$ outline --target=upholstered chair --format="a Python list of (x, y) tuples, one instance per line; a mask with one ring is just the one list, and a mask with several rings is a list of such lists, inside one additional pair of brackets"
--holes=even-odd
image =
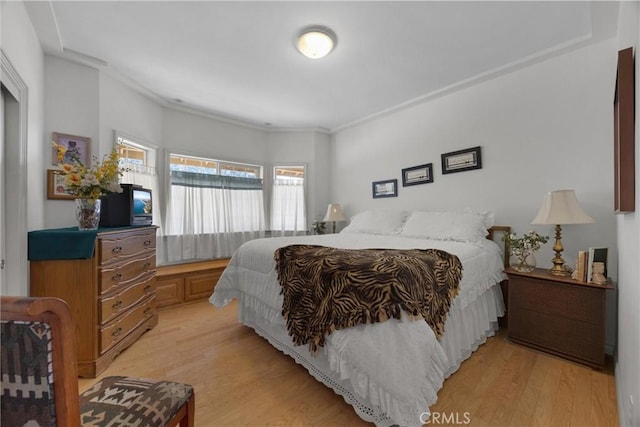
[(51, 298), (0, 297), (0, 319), (2, 394), (0, 400), (2, 425), (31, 427), (58, 426), (62, 427), (85, 426), (99, 427), (106, 426), (194, 426), (194, 391), (191, 385), (168, 381), (126, 377), (108, 377), (104, 378), (79, 396), (73, 323), (68, 306), (63, 300)]

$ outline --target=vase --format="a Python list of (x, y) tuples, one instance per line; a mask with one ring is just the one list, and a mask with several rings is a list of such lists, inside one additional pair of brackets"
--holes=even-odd
[(101, 203), (101, 199), (78, 198), (75, 199), (76, 207), (76, 217), (79, 230), (96, 230), (98, 227), (100, 219)]
[(521, 272), (531, 272), (535, 269), (536, 265), (536, 259), (533, 251), (523, 251), (516, 253), (512, 253), (510, 257), (510, 266), (515, 270)]

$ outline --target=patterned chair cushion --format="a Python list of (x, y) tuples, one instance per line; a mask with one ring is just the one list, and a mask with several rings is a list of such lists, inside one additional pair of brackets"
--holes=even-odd
[(51, 328), (49, 324), (41, 322), (9, 321), (0, 321), (1, 355), (2, 395), (0, 401), (0, 405), (2, 425), (13, 426), (35, 425), (40, 426), (56, 426), (52, 365)]
[(80, 395), (80, 405), (81, 421), (83, 426), (101, 427), (106, 426), (134, 426), (138, 427), (165, 426), (193, 394), (193, 387), (187, 384), (147, 379), (118, 376), (105, 378)]

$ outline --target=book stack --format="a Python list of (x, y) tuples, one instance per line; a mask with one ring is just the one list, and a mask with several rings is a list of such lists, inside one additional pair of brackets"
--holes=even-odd
[(582, 282), (587, 282), (587, 267), (586, 269), (588, 258), (588, 251), (579, 251), (578, 256), (576, 262), (576, 267), (573, 275), (572, 276), (573, 279), (578, 280)]
[[(572, 276), (573, 279), (586, 283), (597, 283), (602, 284), (603, 278), (606, 284), (607, 272), (607, 248), (597, 248), (593, 247), (586, 251), (579, 251), (576, 261), (576, 267)], [(597, 265), (594, 271), (594, 263), (602, 263), (602, 267)]]

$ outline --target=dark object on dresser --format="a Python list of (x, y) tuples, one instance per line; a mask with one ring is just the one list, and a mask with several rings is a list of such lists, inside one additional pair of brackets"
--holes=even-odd
[(122, 193), (112, 193), (102, 198), (102, 206), (100, 218), (100, 227), (111, 227), (151, 225), (153, 216), (152, 207), (152, 190), (133, 184), (121, 184)]
[(604, 366), (605, 314), (606, 291), (613, 288), (609, 282), (605, 285), (588, 284), (574, 280), (568, 277), (552, 276), (547, 270), (537, 269), (530, 273), (521, 273), (509, 268), (505, 270), (509, 277), (509, 301), (508, 306), (509, 314), (509, 337), (512, 341), (597, 368)]

